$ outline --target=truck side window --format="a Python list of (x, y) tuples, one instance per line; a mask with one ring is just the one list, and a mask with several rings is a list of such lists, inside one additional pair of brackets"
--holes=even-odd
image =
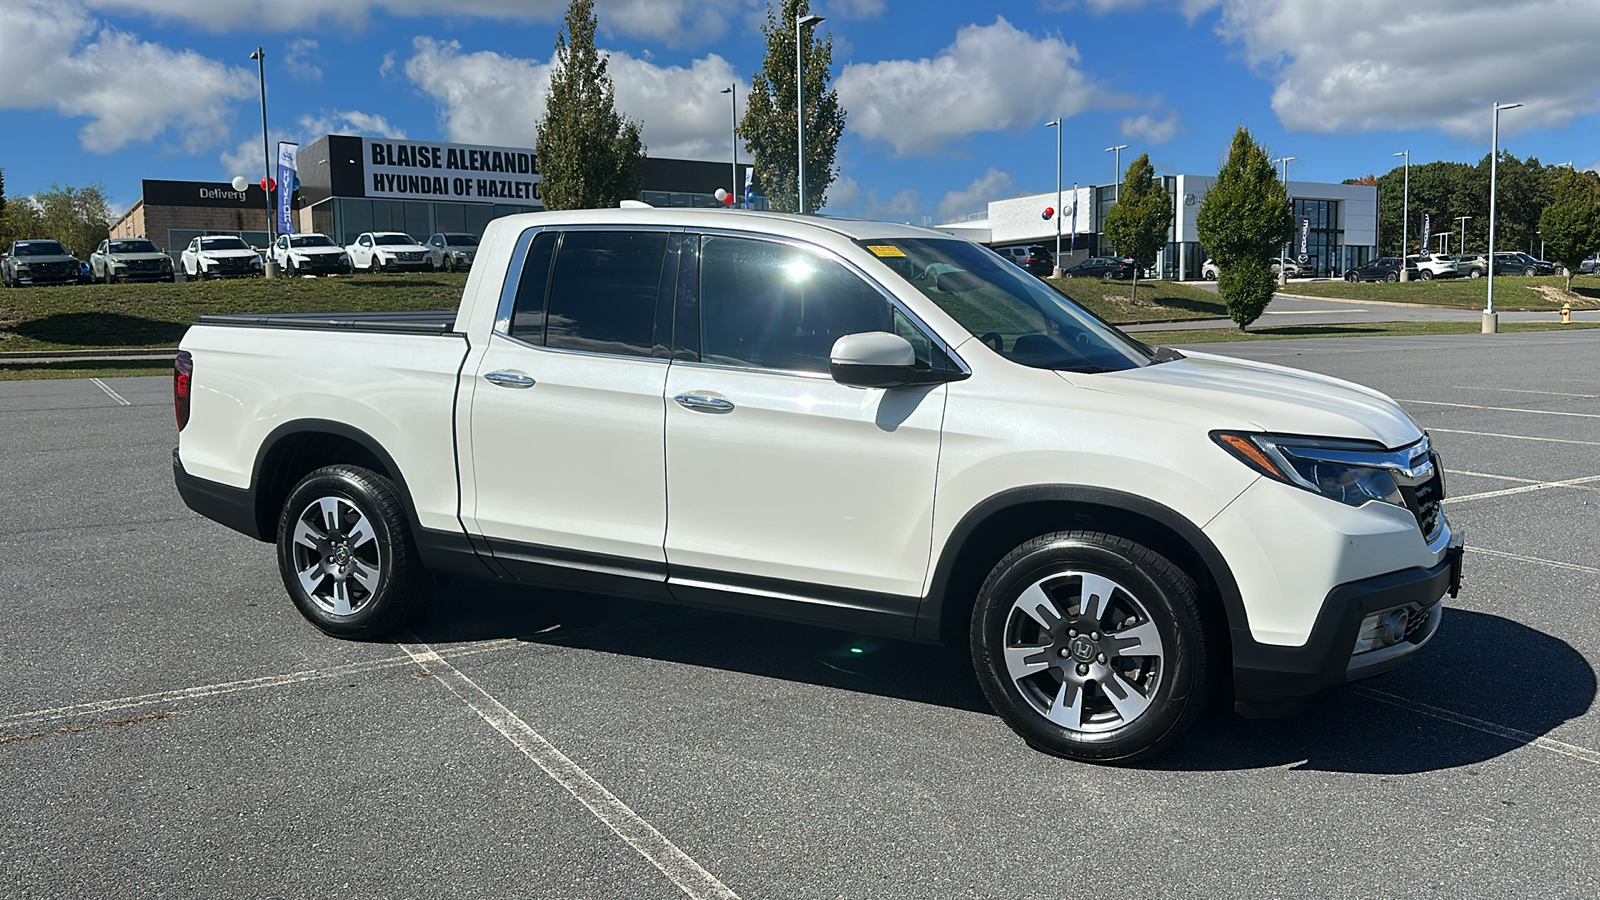
[(545, 310), (551, 263), (559, 236), (558, 232), (545, 231), (537, 235), (529, 246), (518, 284), (509, 331), (510, 335), (522, 341), (536, 345), (543, 343)]
[(702, 239), (700, 262), (701, 360), (708, 363), (826, 374), (833, 342), (846, 334), (895, 330), (888, 301), (878, 291), (838, 263), (794, 247), (774, 242), (708, 235)]
[(545, 344), (549, 347), (621, 355), (648, 357), (655, 356), (657, 308), (661, 300), (669, 235), (665, 232), (631, 231), (567, 231), (556, 254), (545, 320)]

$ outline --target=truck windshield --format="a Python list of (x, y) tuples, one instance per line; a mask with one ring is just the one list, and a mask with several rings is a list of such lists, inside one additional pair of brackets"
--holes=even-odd
[(378, 245), (409, 245), (417, 243), (408, 236), (400, 234), (381, 234), (373, 236), (374, 243)]
[(469, 234), (463, 234), (451, 233), (445, 235), (448, 244), (452, 246), (476, 246), (479, 242), (476, 236)]
[(290, 246), (298, 248), (307, 247), (331, 247), (336, 246), (328, 237), (318, 234), (292, 236), (290, 240)]
[(149, 240), (114, 240), (109, 242), (108, 253), (156, 253), (160, 252)]
[(970, 333), (1008, 360), (1035, 368), (1091, 373), (1118, 371), (1145, 366), (1156, 360), (1144, 345), (1134, 341), (1038, 279), (972, 243), (959, 239), (897, 238), (857, 242), (911, 285), (915, 287)]
[(54, 241), (33, 241), (15, 244), (15, 256), (27, 256), (68, 255), (63, 246)]

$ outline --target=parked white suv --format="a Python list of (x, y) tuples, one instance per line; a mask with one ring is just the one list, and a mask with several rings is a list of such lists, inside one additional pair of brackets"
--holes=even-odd
[(347, 246), (345, 250), (354, 268), (369, 273), (403, 271), (432, 271), (434, 267), (429, 250), (407, 234), (390, 232), (370, 232), (359, 235), (355, 242)]
[(1436, 278), (1455, 278), (1460, 274), (1455, 260), (1450, 256), (1442, 254), (1429, 254), (1406, 256), (1407, 263), (1416, 266), (1420, 280), (1432, 280)]
[(263, 274), (264, 267), (260, 254), (239, 237), (231, 235), (205, 235), (194, 238), (181, 254), (180, 263), (187, 279), (257, 276)]
[(756, 614), (902, 639), (965, 645), (994, 708), (1033, 747), (1079, 759), (1106, 761), (1144, 757), (1174, 742), (1224, 684), (1245, 714), (1281, 714), (1332, 688), (1400, 665), (1434, 635), (1460, 576), (1460, 546), (1443, 512), (1444, 478), (1428, 437), (1393, 400), (1366, 387), (1277, 366), (1142, 345), (978, 244), (906, 225), (724, 210), (622, 208), (501, 217), (490, 224), (458, 310), (435, 313), (202, 316), (183, 338), (176, 368), (176, 484), (190, 507), (276, 547), (283, 584), (304, 617), (331, 635), (371, 639), (396, 626), (427, 600), (434, 571)]
[(440, 232), (433, 235), (428, 239), (427, 245), (433, 266), (444, 271), (466, 271), (470, 269), (475, 259), (479, 244), (477, 236), (467, 233)]
[[(1287, 270), (1287, 277), (1299, 277), (1299, 267), (1296, 263), (1274, 259), (1270, 263), (1270, 269), (1273, 275), (1278, 275), (1281, 264)], [(1208, 258), (1203, 263), (1201, 269), (1201, 280), (1214, 281), (1218, 279), (1220, 271), (1219, 267), (1213, 260)]]
[(273, 244), (271, 255), (284, 274), (292, 276), (332, 274), (351, 274), (352, 264), (348, 253), (327, 236), (319, 233), (280, 234)]

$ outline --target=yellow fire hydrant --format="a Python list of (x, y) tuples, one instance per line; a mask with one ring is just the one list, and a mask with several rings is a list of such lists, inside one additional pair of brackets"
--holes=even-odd
[(1571, 320), (1571, 308), (1570, 303), (1565, 303), (1561, 309), (1561, 319), (1563, 324), (1570, 324)]

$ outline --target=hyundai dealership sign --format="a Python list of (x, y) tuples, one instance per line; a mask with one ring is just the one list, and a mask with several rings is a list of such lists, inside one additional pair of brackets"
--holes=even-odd
[(372, 198), (492, 203), (511, 202), (533, 205), (540, 204), (539, 182), (534, 153), (525, 149), (415, 141), (402, 141), (362, 138), (365, 196)]

